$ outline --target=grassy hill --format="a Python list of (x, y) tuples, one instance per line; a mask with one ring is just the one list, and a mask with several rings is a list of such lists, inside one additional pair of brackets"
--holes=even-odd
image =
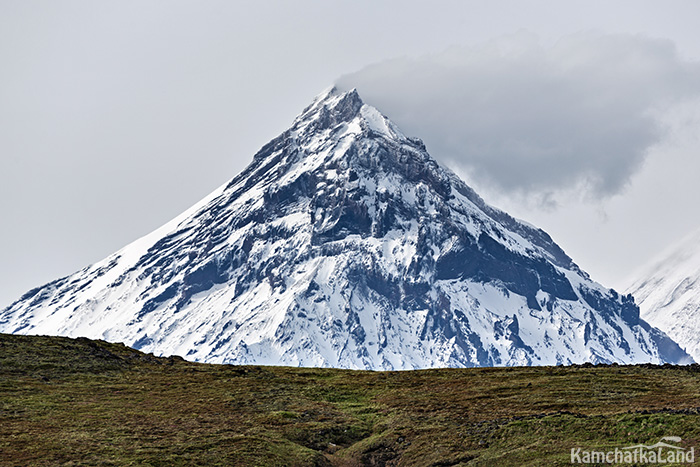
[(0, 465), (207, 465), (312, 465), (509, 466), (570, 465), (571, 448), (608, 450), (640, 443), (653, 444), (668, 435), (683, 437), (682, 446), (700, 448), (700, 366), (597, 366), (451, 369), (393, 372), (195, 364), (176, 357), (157, 358), (117, 344), (81, 339), (0, 335)]

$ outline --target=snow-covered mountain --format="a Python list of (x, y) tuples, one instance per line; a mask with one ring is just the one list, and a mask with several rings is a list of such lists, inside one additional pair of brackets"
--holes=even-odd
[(282, 135), (265, 145), (241, 174), (173, 221), (96, 264), (31, 291), (0, 313), (0, 332), (92, 337), (121, 342), (157, 354), (179, 354), (198, 361), (378, 369), (561, 364), (576, 362), (680, 362), (689, 358), (668, 337), (639, 319), (639, 310), (630, 296), (622, 296), (590, 280), (544, 232), (489, 206), (453, 173), (437, 164), (419, 139), (408, 137), (376, 109), (363, 103), (356, 91), (331, 90), (319, 96)]
[(662, 330), (688, 352), (696, 361), (700, 361), (700, 229), (690, 235), (652, 262), (634, 283), (627, 289), (638, 301), (642, 317), (654, 326)]

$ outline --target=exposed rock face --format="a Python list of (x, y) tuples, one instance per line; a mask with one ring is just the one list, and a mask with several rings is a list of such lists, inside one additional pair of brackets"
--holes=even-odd
[(420, 140), (408, 137), (374, 108), (364, 104), (355, 91), (341, 92), (334, 89), (318, 97), (283, 134), (263, 147), (241, 174), (180, 217), (101, 262), (28, 293), (0, 314), (0, 332), (41, 333), (102, 338), (160, 354), (180, 354), (199, 361), (379, 369), (560, 364), (587, 362), (680, 362), (688, 357), (662, 333), (641, 321), (634, 301), (590, 280), (546, 233), (489, 206), (459, 178), (433, 160)]

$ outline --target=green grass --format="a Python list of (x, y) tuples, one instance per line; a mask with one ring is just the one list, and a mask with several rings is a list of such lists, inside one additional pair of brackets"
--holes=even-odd
[(0, 335), (0, 465), (116, 465), (161, 466), (182, 465), (299, 466), (303, 465), (514, 466), (569, 465), (571, 448), (607, 450), (639, 443), (653, 444), (665, 435), (681, 436), (684, 446), (700, 448), (700, 366), (601, 366), (458, 369), (386, 372), (195, 364), (176, 358), (157, 358), (117, 344), (81, 339)]

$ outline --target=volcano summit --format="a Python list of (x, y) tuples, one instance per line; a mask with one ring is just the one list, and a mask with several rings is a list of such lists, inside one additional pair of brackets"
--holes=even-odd
[(363, 103), (355, 90), (343, 92), (333, 89), (320, 95), (284, 133), (264, 146), (242, 173), (177, 218), (98, 263), (29, 292), (0, 313), (0, 332), (88, 337), (123, 342), (140, 350), (160, 354), (179, 354), (201, 362), (337, 367), (381, 370), (506, 365), (549, 365), (587, 362), (685, 362), (691, 360), (669, 337), (641, 320), (634, 301), (592, 281), (546, 233), (487, 205), (470, 187), (431, 158), (421, 140), (408, 137), (376, 109)]

